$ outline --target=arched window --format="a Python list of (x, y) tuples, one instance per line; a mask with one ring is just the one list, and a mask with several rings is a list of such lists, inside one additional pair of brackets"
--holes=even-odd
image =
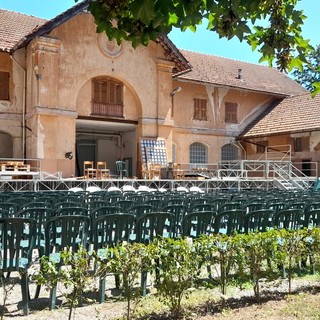
[(92, 96), (92, 114), (108, 116), (119, 117), (123, 117), (123, 84), (120, 82), (110, 78), (102, 78), (101, 77), (93, 79), (92, 84), (93, 89)]
[(223, 146), (222, 145), (221, 154), (221, 160), (224, 161), (229, 161), (238, 160), (239, 158), (238, 151), (238, 147), (233, 144), (230, 143)]
[(190, 145), (189, 153), (190, 163), (205, 164), (209, 163), (208, 162), (208, 150), (207, 146), (201, 143), (197, 142)]

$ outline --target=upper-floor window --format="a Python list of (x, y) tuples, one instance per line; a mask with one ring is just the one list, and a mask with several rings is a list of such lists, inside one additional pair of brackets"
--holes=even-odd
[(93, 81), (92, 106), (92, 114), (116, 117), (123, 117), (123, 84), (120, 82), (113, 79), (107, 78), (94, 78)]
[(195, 98), (194, 99), (194, 112), (193, 116), (194, 120), (207, 120), (207, 99)]
[(123, 84), (107, 78), (103, 78), (101, 79), (95, 79), (93, 82), (93, 101), (98, 103), (107, 104), (115, 104), (122, 105), (123, 103)]
[(266, 148), (268, 145), (268, 141), (266, 140), (260, 140), (262, 141), (258, 141), (256, 145), (256, 152), (259, 153), (264, 153), (266, 149)]
[(308, 136), (304, 136), (302, 137), (297, 137), (293, 138), (292, 143), (293, 147), (293, 151), (296, 152), (309, 151), (309, 147), (310, 137)]
[(228, 123), (237, 123), (237, 107), (238, 107), (237, 103), (226, 102), (225, 105), (225, 122)]
[(0, 100), (9, 100), (9, 72), (6, 72), (0, 71)]

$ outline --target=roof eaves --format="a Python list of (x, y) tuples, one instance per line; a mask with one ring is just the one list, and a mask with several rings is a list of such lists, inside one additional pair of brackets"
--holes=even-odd
[(188, 61), (184, 56), (174, 44), (168, 37), (167, 35), (163, 33), (159, 33), (158, 36), (159, 41), (162, 46), (166, 52), (166, 55), (168, 55), (174, 60), (177, 65), (178, 68), (176, 72), (180, 74), (183, 73), (190, 71), (192, 68), (191, 64)]
[(85, 0), (69, 9), (50, 20), (46, 22), (35, 30), (20, 40), (10, 51), (12, 52), (26, 45), (33, 39), (38, 36), (41, 36), (52, 31), (55, 28), (67, 21), (74, 16), (83, 11), (86, 10), (91, 0)]
[(188, 72), (184, 72), (177, 75), (175, 75), (172, 77), (179, 81), (206, 85), (212, 85), (220, 87), (227, 87), (238, 90), (245, 91), (264, 93), (272, 95), (281, 98), (285, 98), (290, 97), (292, 96), (288, 94), (271, 91), (253, 89), (244, 87), (228, 85), (222, 83), (216, 82), (215, 83), (201, 80), (188, 79), (184, 78), (179, 78), (179, 75), (186, 74), (191, 71), (192, 70), (187, 70)]
[(240, 135), (236, 138), (239, 140), (253, 139), (255, 138), (268, 137), (273, 136), (286, 135), (294, 133), (303, 133), (316, 131), (320, 131), (320, 127), (313, 127), (315, 128), (301, 129), (291, 130), (272, 132), (267, 133), (269, 132), (259, 134), (249, 135), (243, 134), (245, 135)]

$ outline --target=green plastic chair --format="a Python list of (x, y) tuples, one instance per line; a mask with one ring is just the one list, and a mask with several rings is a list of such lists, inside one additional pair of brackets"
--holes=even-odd
[(22, 306), (24, 315), (29, 315), (29, 289), (28, 270), (32, 262), (32, 251), (35, 246), (36, 236), (36, 221), (33, 219), (13, 217), (5, 218), (0, 219), (0, 268), (2, 275), (6, 272), (9, 274), (14, 271), (20, 272), (21, 281), (22, 301)]
[(163, 204), (163, 200), (160, 198), (156, 199), (149, 199), (145, 201), (145, 205), (146, 204), (154, 206), (157, 211), (160, 210)]
[(278, 202), (271, 202), (267, 203), (266, 207), (267, 209), (271, 209), (275, 211), (276, 213), (282, 210), (286, 209), (287, 205), (288, 204), (284, 201), (278, 201), (280, 202), (276, 201)]
[(125, 212), (125, 213), (129, 212), (129, 209), (136, 204), (135, 203), (135, 202), (131, 200), (123, 200), (125, 199), (117, 201), (116, 205), (122, 208), (121, 212)]
[(105, 193), (104, 197), (104, 201), (105, 201), (112, 205), (118, 202), (119, 201), (124, 200), (124, 197), (122, 193), (120, 192), (121, 193), (116, 192), (118, 193), (112, 193), (106, 192), (108, 193)]
[(76, 207), (80, 207), (81, 208), (85, 207), (81, 202), (69, 201), (61, 201), (63, 202), (58, 202), (52, 207), (56, 210), (58, 210), (62, 208)]
[(44, 227), (45, 223), (49, 220), (49, 218), (53, 217), (54, 213), (53, 209), (49, 208), (45, 208), (35, 207), (36, 208), (31, 208), (25, 209), (19, 212), (18, 212), (17, 216), (23, 218), (28, 218), (33, 219), (37, 222), (36, 229), (36, 243), (35, 245), (39, 252), (39, 256), (42, 256), (43, 252), (42, 250), (44, 246)]
[(274, 227), (281, 229), (295, 230), (299, 229), (303, 227), (304, 213), (303, 209), (286, 209), (276, 212), (275, 214), (273, 223)]
[(81, 207), (64, 207), (62, 208), (61, 208), (54, 210), (54, 214), (55, 216), (70, 215), (83, 215), (88, 216), (89, 214), (87, 208)]
[(270, 209), (262, 209), (258, 210), (252, 211), (246, 214), (244, 220), (244, 228), (245, 233), (252, 232), (264, 232), (273, 227), (274, 210)]
[(174, 214), (167, 212), (151, 212), (143, 214), (136, 219), (135, 229), (135, 233), (136, 237), (134, 241), (147, 244), (151, 242), (154, 238), (159, 236), (164, 237), (171, 237), (174, 229)]
[(157, 211), (155, 210), (157, 209), (153, 206), (148, 204), (138, 204), (131, 207), (130, 208), (128, 212), (128, 213), (132, 214), (137, 218), (142, 215), (148, 213)]
[(110, 206), (105, 206), (97, 208), (93, 210), (92, 211), (90, 215), (93, 220), (101, 216), (113, 214), (122, 212), (122, 208), (120, 206), (116, 206), (108, 205)]
[[(134, 229), (135, 237), (135, 242), (147, 244), (153, 241), (157, 237), (171, 237), (174, 227), (174, 215), (168, 212), (153, 212), (143, 214), (136, 219), (135, 230)], [(145, 296), (147, 292), (147, 272), (142, 270), (141, 277), (141, 281), (142, 295)]]
[(0, 208), (0, 218), (5, 218), (9, 217), (9, 214), (7, 210)]
[(320, 202), (316, 201), (311, 201), (313, 202), (308, 203), (305, 208), (304, 211), (306, 213), (312, 210), (316, 209), (320, 209)]
[(116, 203), (112, 204), (107, 201), (103, 200), (97, 200), (95, 201), (89, 202), (86, 207), (89, 213), (89, 214), (96, 209), (103, 207), (114, 206), (116, 206)]
[(182, 204), (173, 204), (171, 205), (167, 205), (161, 208), (161, 211), (164, 212), (168, 212), (173, 214), (174, 216), (174, 232), (173, 236), (176, 237), (180, 236), (182, 233), (182, 222), (184, 217), (188, 212), (188, 208), (186, 205)]
[(194, 207), (200, 205), (212, 203), (210, 202), (213, 200), (207, 197), (201, 197), (197, 196), (196, 198), (192, 197), (189, 197), (189, 212), (192, 212)]
[(20, 210), (20, 205), (18, 203), (10, 202), (2, 202), (4, 203), (0, 203), (0, 209), (4, 210), (9, 213), (8, 214), (9, 217), (14, 217)]
[(118, 178), (123, 179), (124, 177), (128, 177), (128, 173), (125, 167), (125, 162), (120, 160), (118, 161), (116, 161), (116, 166), (117, 174)]
[(33, 201), (26, 204), (21, 207), (21, 210), (25, 210), (26, 209), (38, 207), (41, 208), (52, 208), (52, 203), (50, 203), (45, 201), (43, 202), (39, 200), (37, 201)]
[(251, 202), (253, 203), (248, 203), (242, 206), (241, 208), (245, 210), (247, 214), (248, 214), (253, 211), (261, 210), (265, 207), (265, 203), (261, 202)]
[(197, 203), (199, 204), (195, 204), (190, 207), (190, 212), (203, 211), (215, 211), (215, 206), (213, 204), (209, 203), (202, 203), (204, 204)]
[(308, 211), (304, 213), (304, 216), (303, 227), (307, 228), (320, 227), (320, 208), (318, 208), (316, 209), (308, 210)]
[(214, 220), (214, 233), (220, 233), (224, 234), (231, 235), (237, 232), (240, 233), (244, 231), (244, 218), (246, 213), (245, 210), (241, 209), (233, 209), (235, 210), (224, 211), (217, 214)]
[(132, 201), (136, 204), (134, 205), (143, 204), (144, 204), (147, 199), (147, 196), (146, 195), (142, 193), (143, 194), (139, 193), (140, 194), (136, 193), (133, 193), (135, 194), (126, 195), (125, 199), (128, 200)]
[(182, 225), (182, 231), (183, 229), (182, 235), (186, 237), (188, 237), (195, 238), (200, 236), (201, 235), (208, 235), (212, 233), (213, 233), (213, 224), (216, 213), (215, 211), (196, 211), (188, 214), (183, 218)]
[[(50, 218), (45, 224), (45, 240), (44, 255), (46, 256), (55, 263), (57, 268), (61, 268), (61, 263), (60, 252), (67, 248), (73, 252), (77, 252), (80, 246), (87, 248), (87, 246), (89, 235), (90, 218), (88, 216), (78, 215), (63, 215)], [(50, 298), (49, 306), (50, 310), (55, 309), (56, 295), (57, 287), (50, 288)], [(40, 285), (37, 285), (36, 298), (39, 296), (40, 290)]]
[(221, 212), (233, 210), (241, 209), (243, 205), (242, 204), (241, 202), (227, 202), (225, 203), (220, 205), (218, 211), (219, 212)]
[[(134, 221), (134, 216), (130, 214), (124, 213), (117, 213), (113, 214), (110, 214), (98, 217), (93, 221), (93, 226), (91, 232), (91, 241), (93, 245), (93, 249), (97, 254), (99, 256), (103, 258), (106, 256), (106, 252), (107, 248), (111, 246), (111, 247), (124, 242), (129, 242), (133, 229)], [(101, 277), (99, 280), (99, 302), (101, 303), (105, 302), (106, 281), (105, 277)], [(119, 276), (115, 274), (116, 287), (119, 287)]]
[(187, 197), (183, 195), (178, 195), (172, 196), (173, 195), (166, 197), (163, 202), (163, 206), (174, 205), (178, 204), (180, 205), (184, 205), (188, 207), (189, 205), (189, 201)]

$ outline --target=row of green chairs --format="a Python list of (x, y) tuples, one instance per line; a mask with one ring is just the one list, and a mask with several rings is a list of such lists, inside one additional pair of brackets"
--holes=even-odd
[[(301, 209), (286, 209), (276, 213), (270, 209), (264, 209), (247, 213), (242, 209), (217, 213), (212, 211), (198, 211), (186, 214), (182, 218), (178, 228), (175, 214), (168, 212), (149, 212), (136, 216), (130, 213), (112, 213), (96, 217), (93, 221), (86, 215), (62, 215), (50, 216), (39, 228), (39, 222), (29, 217), (0, 218), (1, 252), (1, 272), (8, 272), (17, 271), (21, 272), (21, 279), (23, 306), (24, 314), (28, 314), (28, 283), (27, 270), (31, 264), (32, 250), (38, 247), (40, 255), (49, 256), (60, 265), (60, 251), (66, 247), (76, 250), (81, 245), (87, 247), (88, 243), (97, 252), (103, 250), (106, 245), (114, 245), (119, 242), (125, 241), (150, 242), (157, 236), (181, 236), (196, 237), (202, 234), (217, 233), (231, 234), (235, 232), (264, 231), (269, 228), (286, 228), (295, 229), (312, 225), (320, 225), (320, 209), (312, 209), (307, 214)], [(56, 296), (56, 289), (52, 288), (50, 295), (50, 308), (54, 308)], [(100, 302), (104, 301), (105, 284), (102, 278), (100, 284)]]

